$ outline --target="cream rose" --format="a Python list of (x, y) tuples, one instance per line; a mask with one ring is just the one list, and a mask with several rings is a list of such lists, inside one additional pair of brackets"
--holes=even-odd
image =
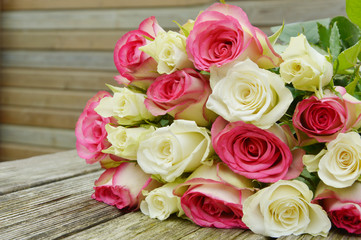
[(151, 42), (146, 45), (139, 48), (139, 50), (143, 51), (152, 57), (156, 60), (158, 64), (157, 69), (158, 73), (162, 74), (164, 73), (169, 74), (177, 70), (180, 70), (184, 68), (193, 68), (193, 64), (188, 58), (186, 51), (186, 37), (182, 34), (171, 31), (166, 32), (159, 32), (154, 41)]
[(261, 190), (246, 199), (243, 205), (243, 222), (255, 233), (267, 236), (274, 237), (286, 236), (291, 234), (298, 235), (306, 233), (313, 235), (327, 236), (328, 232), (331, 227), (330, 221), (327, 216), (326, 212), (319, 205), (310, 203), (312, 199), (312, 192), (308, 189), (307, 185), (297, 180), (289, 181), (281, 180)]
[(182, 216), (184, 213), (181, 207), (180, 201), (180, 197), (174, 195), (173, 190), (182, 182), (171, 182), (173, 183), (168, 183), (164, 185), (149, 192), (144, 192), (145, 198), (140, 205), (140, 209), (143, 214), (147, 215), (152, 218), (156, 218), (160, 220), (164, 220), (168, 218), (172, 213), (177, 213), (178, 217)]
[(347, 133), (340, 133), (335, 140), (332, 141), (327, 144), (327, 153), (320, 159), (318, 175), (323, 182), (328, 185), (337, 188), (344, 188), (350, 186), (360, 177), (361, 173), (361, 139), (359, 134), (355, 132), (351, 132)]
[(208, 100), (206, 106), (211, 110), (218, 114), (230, 122), (242, 121), (248, 123), (254, 124), (258, 127), (265, 129), (270, 127), (278, 120), (282, 117), (287, 110), (293, 99), (291, 92), (286, 88), (284, 83), (278, 75), (266, 70), (260, 68), (250, 60), (248, 59), (242, 62), (236, 62), (228, 63), (220, 67), (211, 67), (210, 72), (210, 79), (211, 87), (213, 91)]
[(198, 127), (194, 121), (180, 120), (175, 120), (170, 126), (159, 128), (151, 134), (147, 135), (147, 139), (141, 142), (138, 149), (137, 158), (138, 163), (144, 172), (157, 175), (167, 182), (172, 182), (184, 172), (190, 172), (194, 170), (202, 164), (208, 164), (207, 158), (213, 150), (209, 133), (205, 128)]
[(137, 128), (127, 128), (122, 126), (114, 127), (109, 124), (108, 123), (105, 127), (108, 134), (107, 138), (111, 145), (112, 146), (102, 151), (105, 153), (116, 155), (116, 156), (130, 160), (137, 160), (137, 153), (140, 141), (144, 138), (145, 135), (154, 132), (155, 128), (151, 126), (148, 128), (139, 127)]
[(283, 54), (281, 54), (284, 61), (280, 66), (280, 74), (283, 79), (286, 83), (292, 83), (294, 87), (299, 90), (312, 91), (316, 91), (320, 89), (329, 83), (332, 77), (333, 71), (333, 66), (325, 57), (310, 46), (305, 36), (302, 34), (296, 37), (292, 37), (288, 46)]
[(303, 164), (305, 165), (307, 170), (310, 172), (314, 172), (318, 171), (319, 167), (319, 163), (321, 158), (327, 153), (327, 150), (323, 149), (316, 155), (308, 154), (303, 156), (302, 161), (303, 159)]
[(111, 86), (109, 86), (114, 94), (112, 97), (106, 97), (100, 100), (99, 104), (95, 109), (96, 112), (103, 117), (110, 117), (112, 116), (117, 119), (118, 123), (122, 125), (132, 125), (137, 124), (145, 120), (154, 120), (155, 118), (147, 109), (144, 104), (144, 101), (147, 95), (140, 93), (134, 92), (126, 88), (122, 88)]

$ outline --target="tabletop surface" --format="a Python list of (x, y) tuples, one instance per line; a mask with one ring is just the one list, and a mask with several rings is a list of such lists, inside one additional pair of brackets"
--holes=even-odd
[[(93, 192), (93, 184), (102, 172), (98, 165), (87, 165), (84, 160), (79, 158), (75, 150), (25, 159), (0, 163), (0, 239), (143, 239), (252, 239), (271, 239), (260, 235), (252, 234), (249, 230), (233, 229), (202, 228), (187, 220), (175, 217), (162, 221), (150, 218), (138, 212), (124, 214), (116, 208), (96, 201), (90, 197)], [(349, 235), (342, 231), (332, 230), (329, 234), (328, 239), (361, 239), (354, 235)], [(322, 237), (315, 237), (308, 235), (290, 236), (278, 238), (283, 240), (298, 239), (326, 239)]]

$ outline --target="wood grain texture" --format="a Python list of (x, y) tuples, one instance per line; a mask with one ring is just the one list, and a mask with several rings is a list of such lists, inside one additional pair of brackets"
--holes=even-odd
[(70, 149), (74, 149), (76, 141), (74, 130), (60, 129), (54, 128), (36, 127), (1, 124), (0, 127), (0, 142), (20, 143), (25, 144), (30, 144), (40, 146), (52, 147)]
[(9, 31), (3, 31), (0, 36), (0, 40), (2, 43), (2, 48), (7, 49), (26, 49), (59, 50), (108, 50), (113, 51), (115, 45), (118, 39), (127, 32), (126, 31), (116, 30), (103, 30), (96, 30), (60, 31)]
[(67, 69), (66, 71), (53, 69), (37, 69), (15, 68), (0, 68), (0, 87), (21, 87), (43, 89), (53, 89), (72, 90), (93, 91), (108, 90), (105, 84), (108, 83), (114, 85), (118, 84), (113, 79), (114, 76), (118, 74), (116, 70), (112, 71), (73, 70)]
[(96, 8), (116, 8), (139, 7), (152, 7), (175, 6), (189, 6), (199, 4), (210, 3), (214, 0), (170, 0), (166, 1), (162, 0), (138, 0), (134, 1), (124, 0), (76, 0), (78, 1), (68, 0), (55, 1), (47, 0), (32, 0), (31, 2), (27, 0), (3, 0), (3, 10), (7, 11), (10, 10), (30, 10), (39, 9), (43, 10), (58, 9), (73, 9)]
[[(66, 11), (26, 11), (4, 12), (2, 16), (3, 29), (14, 30), (26, 29), (29, 30), (47, 30), (61, 29), (65, 30), (78, 29), (123, 29), (136, 29), (142, 20), (151, 16), (155, 16), (160, 24), (163, 28), (175, 28), (176, 26), (173, 19), (180, 23), (184, 23), (189, 19), (195, 19), (199, 12), (204, 9), (210, 4), (205, 4), (191, 7), (138, 8), (126, 9), (92, 10), (82, 11), (78, 10)], [(330, 17), (345, 14), (345, 2), (338, 0), (305, 0), (301, 2), (297, 0), (290, 0), (286, 1), (282, 0), (267, 1), (266, 5), (264, 1), (236, 1), (231, 3), (233, 4), (242, 7), (249, 17), (250, 20), (253, 25), (280, 25), (284, 19), (286, 23)]]
[[(90, 165), (86, 164), (84, 160), (78, 157), (76, 150), (71, 150), (53, 154), (45, 155), (24, 159), (8, 162), (4, 162), (0, 163), (0, 195), (25, 189), (53, 182), (96, 171), (100, 169), (98, 164)], [(91, 177), (85, 181), (89, 181), (85, 189), (91, 190), (93, 182)], [(10, 200), (10, 196), (6, 198)], [(4, 211), (3, 207), (1, 211)]]
[(25, 106), (46, 108), (55, 109), (63, 109), (82, 110), (86, 104), (89, 99), (96, 94), (96, 92), (90, 91), (75, 91), (44, 89), (33, 89), (13, 87), (2, 87), (0, 90), (0, 104), (4, 105)]
[(46, 109), (42, 108), (26, 107), (10, 106), (5, 105), (0, 107), (0, 123), (5, 124), (23, 125), (28, 126), (33, 126), (53, 128), (70, 129), (74, 129), (78, 118), (83, 110), (70, 110), (54, 109), (48, 108)]
[(37, 68), (47, 69), (48, 68), (56, 69), (93, 70), (103, 70), (116, 71), (113, 60), (113, 52), (83, 51), (79, 52), (65, 51), (41, 51), (5, 50), (0, 53), (0, 64), (4, 67), (14, 67)]
[(91, 173), (65, 180), (51, 183), (1, 196), (0, 200), (2, 204), (0, 218), (1, 226), (0, 230), (2, 239), (53, 239), (85, 229), (116, 217), (123, 214), (114, 207), (102, 204), (90, 198), (94, 181), (99, 177), (101, 172), (97, 172)]
[[(2, 239), (123, 239), (139, 240), (148, 239), (197, 239), (201, 240), (218, 239), (265, 240), (270, 238), (251, 233), (251, 230), (202, 228), (186, 220), (172, 216), (164, 221), (152, 219), (138, 211), (131, 213), (124, 214), (114, 207), (95, 201), (89, 197), (93, 192), (92, 185), (102, 172), (97, 165), (86, 165), (81, 158), (76, 157), (76, 151), (70, 151), (27, 159), (0, 163), (0, 217), (0, 230)], [(332, 229), (326, 239), (337, 240), (341, 239), (358, 240), (358, 236), (345, 233), (344, 231)], [(296, 236), (292, 235), (278, 238), (280, 240), (322, 240), (326, 238), (315, 236), (305, 235)]]
[[(73, 31), (69, 30), (47, 31), (23, 31), (3, 31), (0, 36), (0, 40), (2, 43), (2, 48), (10, 50), (14, 49), (31, 50), (97, 50), (101, 51), (106, 50), (113, 51), (116, 41), (127, 31), (107, 30), (77, 30)], [(267, 34), (271, 34), (270, 27), (268, 26), (261, 26), (256, 26)]]
[(0, 145), (0, 161), (8, 161), (27, 158), (34, 156), (39, 156), (41, 155), (54, 153), (67, 150), (60, 148), (42, 147), (31, 145), (21, 144), (11, 143), (1, 142)]

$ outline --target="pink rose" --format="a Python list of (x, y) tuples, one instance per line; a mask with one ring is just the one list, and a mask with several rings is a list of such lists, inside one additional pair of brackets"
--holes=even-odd
[(76, 124), (75, 130), (76, 140), (76, 146), (79, 157), (85, 159), (88, 164), (91, 164), (100, 161), (109, 155), (101, 152), (110, 146), (110, 144), (107, 140), (107, 133), (105, 129), (105, 125), (112, 122), (115, 123), (115, 119), (111, 118), (103, 118), (94, 110), (98, 105), (102, 98), (111, 96), (111, 94), (105, 91), (100, 91), (88, 101), (85, 107)]
[(228, 167), (223, 164), (216, 164), (218, 165), (209, 166), (203, 165), (200, 167), (189, 177), (185, 183), (179, 185), (174, 192), (176, 195), (181, 196), (181, 206), (187, 216), (196, 224), (203, 227), (230, 228), (238, 228), (249, 229), (242, 221), (243, 213), (243, 201), (252, 194), (253, 190), (252, 181), (246, 178), (232, 172)]
[(249, 58), (263, 68), (271, 68), (277, 66), (281, 63), (282, 59), (273, 49), (266, 35), (259, 29), (251, 25), (245, 12), (239, 7), (227, 4), (215, 3), (199, 15), (196, 20), (194, 26), (187, 39), (186, 47), (190, 60), (194, 62), (195, 67), (200, 70), (208, 71), (213, 64), (218, 67), (236, 59), (243, 60)]
[(154, 39), (159, 31), (164, 31), (158, 24), (155, 17), (149, 17), (140, 24), (138, 30), (134, 30), (130, 31), (121, 37), (117, 42), (114, 51), (114, 62), (116, 67), (120, 74), (114, 78), (120, 84), (127, 85), (131, 83), (135, 83), (141, 87), (146, 87), (159, 75), (157, 72), (157, 62), (147, 54), (139, 50), (138, 48), (145, 45), (150, 41), (146, 38)]
[(312, 96), (299, 102), (296, 107), (293, 117), (293, 124), (301, 141), (304, 142), (308, 140), (306, 136), (302, 136), (306, 134), (309, 138), (313, 138), (320, 142), (328, 142), (335, 139), (339, 133), (344, 133), (355, 127), (355, 128), (359, 128), (361, 109), (361, 102), (354, 98), (346, 92), (344, 88), (338, 87), (335, 89), (340, 92), (342, 99), (336, 95), (330, 92), (327, 92), (322, 99), (318, 99), (316, 96)]
[(250, 179), (256, 179), (262, 182), (275, 182), (281, 179), (291, 179), (297, 177), (302, 171), (303, 167), (302, 158), (304, 151), (300, 149), (290, 150), (294, 147), (291, 134), (285, 131), (277, 124), (266, 130), (261, 129), (251, 124), (247, 124), (241, 121), (233, 122), (229, 123), (221, 117), (218, 117), (212, 126), (211, 133), (213, 146), (216, 152), (222, 161), (228, 165), (231, 170)]
[(105, 170), (98, 180), (95, 181), (94, 193), (92, 194), (92, 198), (98, 201), (103, 202), (109, 205), (115, 206), (119, 209), (122, 209), (126, 211), (134, 211), (138, 209), (141, 202), (144, 198), (141, 191), (144, 189), (149, 191), (160, 186), (159, 183), (152, 179), (149, 174), (144, 173), (138, 165), (134, 162), (123, 162), (118, 167)]
[(162, 75), (155, 80), (150, 86), (147, 91), (147, 99), (144, 101), (147, 108), (154, 116), (163, 115), (167, 113), (171, 115), (176, 119), (195, 120), (199, 126), (207, 126), (213, 118), (214, 113), (205, 108), (205, 104), (211, 92), (211, 89), (207, 78), (193, 69), (188, 68), (186, 69), (180, 70), (168, 75)]
[(345, 229), (350, 233), (357, 234), (361, 234), (361, 182), (355, 182), (352, 186), (345, 188), (333, 188), (324, 184), (321, 182), (317, 188), (314, 201), (321, 205), (328, 214), (329, 218), (336, 227)]

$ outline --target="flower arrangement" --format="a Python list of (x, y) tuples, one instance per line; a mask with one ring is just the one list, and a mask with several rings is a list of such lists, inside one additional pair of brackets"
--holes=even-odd
[(89, 163), (99, 163), (106, 170), (95, 182), (93, 198), (126, 211), (140, 210), (149, 217), (164, 220), (174, 213), (203, 227), (251, 229), (254, 233), (272, 237), (305, 234), (327, 236), (332, 225), (355, 234), (361, 234), (361, 138), (358, 132), (361, 126), (361, 85), (360, 81), (361, 37), (360, 1), (347, 0), (348, 18), (344, 17), (284, 25), (269, 37), (250, 23), (246, 14), (241, 8), (223, 3), (215, 3), (199, 14), (196, 19), (179, 26), (180, 32), (164, 31), (153, 16), (141, 22), (138, 29), (129, 32), (119, 39), (114, 49), (114, 63), (120, 74), (114, 78), (120, 86), (108, 86), (113, 93), (102, 91), (89, 100), (76, 125), (78, 155)]

